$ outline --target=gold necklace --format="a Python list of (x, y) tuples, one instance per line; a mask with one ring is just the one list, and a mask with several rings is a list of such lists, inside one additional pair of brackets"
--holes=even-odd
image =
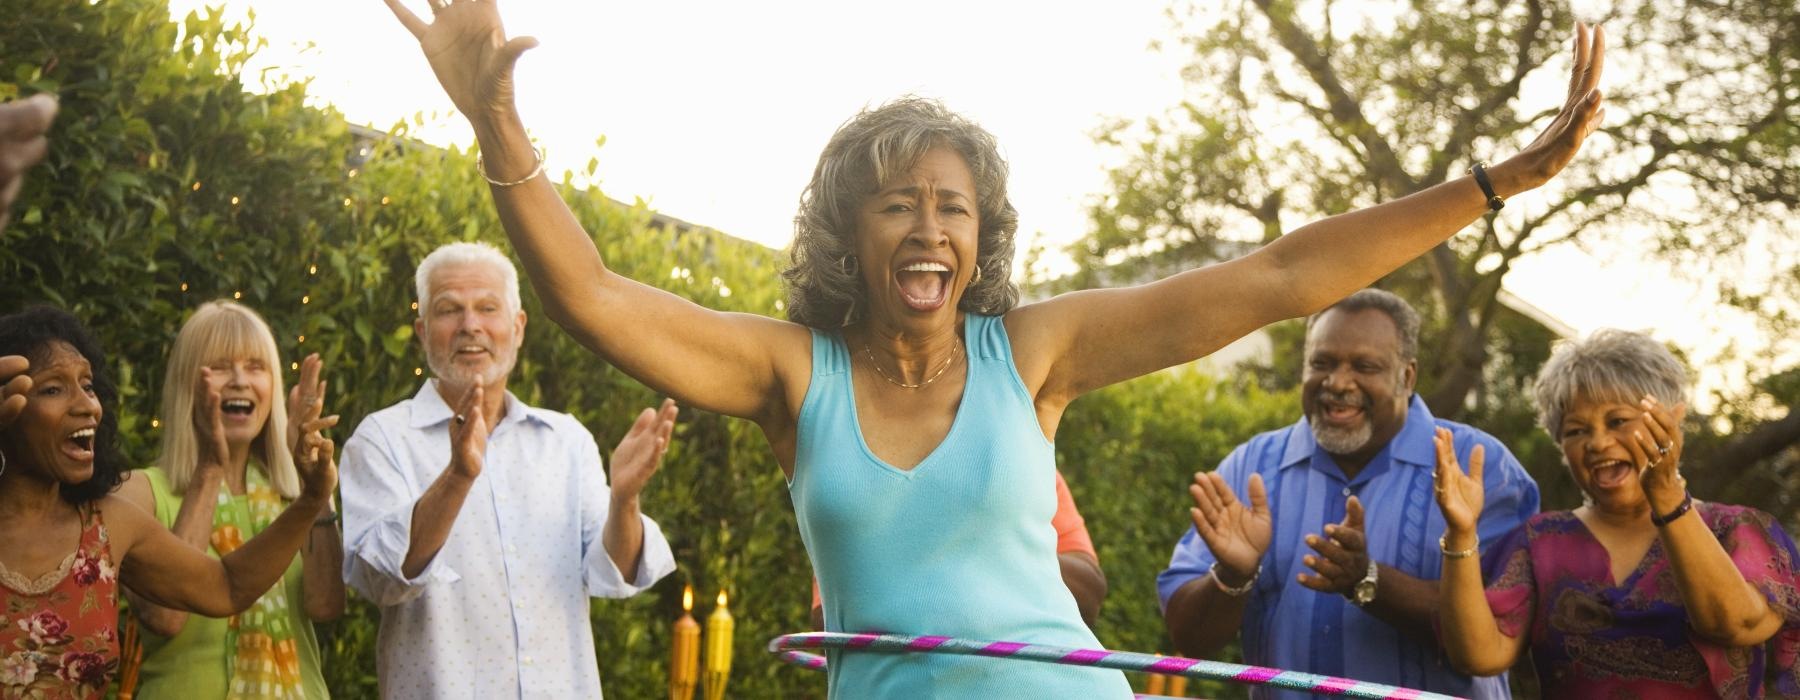
[(865, 354), (879, 376), (890, 383), (905, 389), (919, 389), (930, 385), (945, 373), (959, 353), (960, 342), (952, 346), (952, 352), (946, 360), (944, 364), (935, 374), (919, 383), (910, 384), (899, 381), (889, 376), (880, 366), (873, 354), (869, 344), (865, 342)]

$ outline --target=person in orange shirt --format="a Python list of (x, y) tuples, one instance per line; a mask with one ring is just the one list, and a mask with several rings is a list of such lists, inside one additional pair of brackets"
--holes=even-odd
[[(1107, 593), (1108, 585), (1083, 518), (1078, 510), (1063, 476), (1058, 469), (1055, 480), (1058, 506), (1050, 522), (1057, 532), (1057, 550), (1062, 579), (1075, 598), (1082, 618), (1089, 628), (1094, 628), (1103, 599)], [(813, 629), (822, 630), (824, 626), (821, 594), (815, 577), (813, 582), (810, 618)]]

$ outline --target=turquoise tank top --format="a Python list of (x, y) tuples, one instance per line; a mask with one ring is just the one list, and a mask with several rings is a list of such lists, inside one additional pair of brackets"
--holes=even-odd
[[(1051, 522), (1055, 508), (1054, 447), (1043, 435), (1032, 400), (1016, 370), (1002, 317), (967, 314), (963, 325), (968, 369), (960, 408), (944, 440), (910, 472), (885, 464), (867, 446), (857, 417), (848, 350), (840, 334), (813, 332), (811, 382), (799, 414), (797, 453), (790, 489), (801, 534), (819, 579), (826, 631), (879, 632), (1098, 648), (1060, 574)], [(836, 651), (828, 653), (831, 698), (1130, 698), (1132, 693), (1121, 672), (983, 657)]]

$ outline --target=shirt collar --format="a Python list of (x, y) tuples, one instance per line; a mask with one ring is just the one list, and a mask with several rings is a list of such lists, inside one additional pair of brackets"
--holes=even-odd
[[(454, 416), (454, 412), (443, 399), (437, 390), (435, 379), (427, 379), (415, 394), (413, 402), (410, 427), (418, 429), (434, 426), (448, 421)], [(501, 420), (502, 425), (514, 423), (528, 419), (544, 422), (542, 417), (536, 415), (536, 410), (517, 399), (515, 395), (508, 390), (505, 395), (506, 415)]]
[[(1436, 453), (1433, 441), (1436, 420), (1418, 394), (1414, 393), (1409, 401), (1407, 417), (1401, 429), (1390, 441), (1387, 451), (1392, 459), (1417, 465), (1436, 466)], [(1307, 464), (1313, 456), (1317, 446), (1306, 417), (1302, 416), (1299, 422), (1288, 428), (1287, 440), (1280, 461), (1280, 469)]]

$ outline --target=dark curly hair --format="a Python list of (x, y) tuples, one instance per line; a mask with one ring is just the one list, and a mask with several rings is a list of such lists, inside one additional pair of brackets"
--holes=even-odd
[[(76, 317), (63, 310), (47, 306), (35, 306), (0, 318), (0, 355), (22, 355), (36, 367), (48, 362), (56, 343), (67, 343), (91, 364), (94, 390), (102, 407), (101, 420), (94, 439), (94, 471), (90, 480), (77, 484), (61, 484), (60, 495), (66, 502), (79, 506), (94, 502), (114, 490), (124, 478), (123, 459), (118, 450), (117, 427), (118, 390), (107, 370), (107, 360), (97, 339)], [(20, 437), (0, 432), (9, 444)]]
[(957, 306), (961, 311), (992, 315), (1004, 314), (1018, 302), (1019, 291), (1010, 279), (1018, 216), (1007, 195), (1008, 167), (990, 133), (931, 98), (905, 97), (873, 109), (865, 109), (838, 129), (821, 154), (813, 176), (801, 197), (789, 267), (782, 274), (788, 286), (787, 312), (790, 320), (816, 329), (829, 330), (852, 324), (867, 312), (863, 282), (854, 266), (844, 262), (854, 252), (857, 208), (885, 182), (910, 169), (929, 149), (946, 145), (960, 154), (972, 172), (977, 190), (979, 225), (976, 264), (982, 277), (966, 289)]

